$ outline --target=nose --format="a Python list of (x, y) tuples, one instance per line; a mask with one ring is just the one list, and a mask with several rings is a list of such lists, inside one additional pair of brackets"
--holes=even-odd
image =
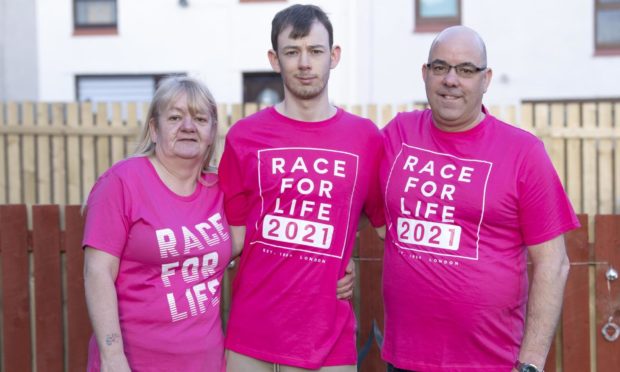
[(184, 116), (181, 122), (181, 130), (188, 131), (193, 131), (197, 128), (195, 126), (194, 119), (189, 115), (185, 116)]
[(444, 85), (450, 86), (454, 86), (458, 85), (459, 81), (458, 76), (456, 72), (456, 69), (452, 66), (450, 66), (448, 71), (443, 77), (442, 81)]
[(302, 51), (299, 55), (299, 68), (302, 69), (306, 69), (310, 67), (310, 57), (308, 52), (306, 51)]

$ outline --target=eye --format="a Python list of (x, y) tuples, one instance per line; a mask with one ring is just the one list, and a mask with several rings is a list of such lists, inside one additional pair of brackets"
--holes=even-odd
[(285, 51), (284, 54), (285, 56), (289, 56), (290, 57), (295, 56), (297, 55), (297, 51), (295, 50), (287, 50), (289, 51)]
[(209, 124), (209, 118), (206, 116), (196, 116), (194, 120), (200, 124), (205, 125)]
[(319, 55), (324, 53), (325, 52), (321, 49), (315, 49), (311, 50), (311, 53), (315, 55)]
[(462, 66), (456, 66), (455, 68), (458, 75), (465, 77), (470, 77), (474, 75), (477, 71), (477, 68), (473, 66), (469, 65), (464, 65)]
[(183, 118), (179, 115), (177, 114), (173, 114), (168, 117), (169, 122), (170, 121), (178, 121), (182, 119)]
[(433, 63), (435, 64), (431, 64), (431, 68), (434, 73), (438, 74), (442, 74), (446, 72), (448, 68), (448, 66), (447, 65), (438, 63)]

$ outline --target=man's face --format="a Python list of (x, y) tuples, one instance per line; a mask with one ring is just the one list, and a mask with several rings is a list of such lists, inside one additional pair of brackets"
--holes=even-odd
[[(481, 114), (482, 98), (491, 80), (492, 72), (488, 69), (466, 76), (459, 76), (455, 68), (448, 67), (449, 71), (444, 74), (437, 74), (437, 69), (430, 68), (424, 65), (422, 71), (428, 101), (432, 110), (434, 123), (441, 130), (454, 132), (467, 130), (476, 125)], [(485, 67), (480, 44), (469, 35), (452, 35), (435, 44), (429, 56), (429, 63), (434, 64), (442, 63), (454, 66), (464, 64), (476, 67)]]
[(314, 22), (307, 36), (297, 39), (288, 38), (293, 26), (286, 27), (278, 36), (278, 51), (269, 50), (269, 57), (272, 67), (275, 71), (281, 74), (284, 84), (285, 92), (293, 98), (305, 100), (313, 99), (326, 93), (326, 87), (329, 79), (330, 69), (337, 65), (340, 53), (339, 47), (335, 46), (330, 50), (329, 43), (329, 36), (325, 27), (319, 22)]

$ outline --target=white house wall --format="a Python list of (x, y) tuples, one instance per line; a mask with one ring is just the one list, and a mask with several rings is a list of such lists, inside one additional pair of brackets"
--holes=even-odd
[[(487, 43), (488, 63), (494, 70), (493, 80), (485, 99), (487, 103), (515, 103), (525, 99), (556, 99), (620, 97), (620, 56), (594, 56), (594, 0), (523, 0), (519, 1), (501, 0), (462, 0), (462, 24), (476, 29)], [(381, 103), (425, 101), (424, 89), (421, 77), (421, 65), (427, 62), (428, 50), (436, 33), (413, 33), (413, 0), (394, 0), (384, 1), (374, 0), (372, 6), (374, 17), (372, 49), (370, 58), (373, 66), (373, 89), (369, 91), (368, 101)]]
[[(184, 72), (204, 78), (219, 102), (240, 102), (242, 98), (242, 72), (271, 71), (266, 55), (270, 45), (270, 25), (273, 15), (279, 10), (294, 3), (315, 3), (327, 11), (334, 25), (335, 42), (342, 46), (342, 58), (339, 66), (331, 73), (330, 94), (334, 102), (352, 104), (417, 102), (426, 100), (420, 70), (426, 61), (429, 46), (436, 33), (414, 33), (413, 0), (340, 0), (240, 3), (236, 0), (190, 0), (187, 8), (180, 7), (177, 0), (118, 0), (118, 36), (74, 36), (71, 1), (37, 0), (37, 17), (39, 99), (49, 101), (75, 100), (75, 76), (105, 74), (153, 74)], [(487, 43), (489, 65), (494, 69), (494, 77), (485, 102), (490, 103), (515, 103), (523, 99), (620, 97), (620, 56), (594, 56), (593, 0), (521, 0), (462, 0), (463, 24), (478, 30)]]
[(35, 0), (0, 0), (0, 100), (33, 100), (37, 98), (38, 94), (36, 26)]

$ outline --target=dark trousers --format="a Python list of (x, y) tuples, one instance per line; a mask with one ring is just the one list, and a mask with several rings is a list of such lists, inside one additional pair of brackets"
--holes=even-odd
[(416, 371), (407, 370), (398, 368), (393, 366), (392, 364), (388, 363), (387, 366), (387, 372), (414, 372)]

